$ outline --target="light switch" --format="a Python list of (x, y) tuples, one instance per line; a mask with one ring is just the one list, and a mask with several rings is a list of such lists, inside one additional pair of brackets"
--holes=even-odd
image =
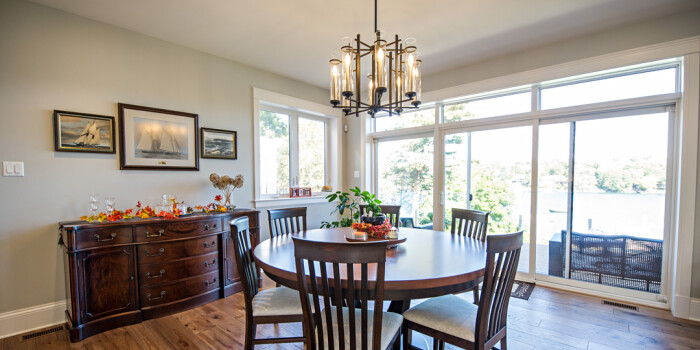
[(354, 171), (354, 178), (360, 178), (360, 171), (356, 171), (358, 170)]
[(24, 176), (24, 163), (22, 162), (13, 162), (3, 161), (3, 176), (10, 176), (19, 177)]

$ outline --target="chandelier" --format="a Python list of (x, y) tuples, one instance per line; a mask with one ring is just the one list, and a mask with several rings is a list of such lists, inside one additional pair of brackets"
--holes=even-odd
[[(345, 115), (355, 115), (356, 117), (365, 112), (374, 118), (378, 112), (387, 112), (389, 116), (398, 115), (405, 109), (417, 109), (421, 102), (421, 61), (415, 45), (415, 39), (409, 38), (403, 41), (396, 34), (393, 41), (387, 43), (381, 31), (377, 30), (377, 0), (375, 0), (374, 28), (375, 40), (371, 45), (363, 42), (358, 33), (352, 44), (349, 38), (345, 39), (340, 53), (341, 59), (336, 58), (330, 59), (330, 102), (333, 107), (342, 109)], [(366, 57), (371, 58), (371, 70), (367, 76), (367, 83), (366, 100), (363, 100), (361, 93), (361, 60)]]

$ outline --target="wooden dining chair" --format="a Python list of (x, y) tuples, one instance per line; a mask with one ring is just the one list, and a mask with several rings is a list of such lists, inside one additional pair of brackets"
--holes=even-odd
[[(400, 219), (400, 211), (401, 205), (379, 205), (382, 214), (386, 214), (387, 218), (393, 227), (399, 227)], [(366, 205), (359, 205), (361, 215), (366, 215)]]
[(256, 338), (256, 328), (259, 324), (303, 322), (303, 314), (297, 291), (284, 287), (273, 288), (262, 290), (258, 289), (258, 271), (254, 263), (252, 242), (249, 231), (248, 217), (241, 217), (231, 221), (230, 225), (237, 268), (241, 279), (245, 304), (246, 323), (245, 344), (245, 350), (252, 350), (255, 344), (264, 344), (298, 342), (305, 342), (306, 338), (302, 336), (296, 337), (270, 338)]
[(489, 235), (486, 240), (487, 255), (484, 282), (479, 305), (477, 306), (455, 295), (446, 295), (430, 299), (408, 310), (403, 314), (404, 318), (403, 332), (404, 348), (408, 348), (409, 342), (409, 331), (414, 330), (432, 337), (436, 340), (467, 349), (490, 349), (500, 342), (500, 350), (507, 350), (506, 338), (507, 310), (511, 292), (516, 273), (524, 235), (521, 231), (509, 234)]
[(489, 212), (475, 210), (452, 208), (452, 213), (451, 234), (458, 234), (481, 240), (483, 242), (486, 240)]
[(307, 207), (299, 207), (297, 208), (292, 208), (274, 209), (268, 210), (269, 221), (270, 237), (276, 237), (282, 234), (294, 233), (306, 230), (306, 215)]
[[(483, 242), (485, 241), (487, 235), (488, 217), (490, 213), (483, 211), (465, 209), (453, 208), (452, 213), (451, 233), (462, 235), (472, 238), (478, 239)], [(475, 305), (479, 303), (479, 285), (483, 280), (478, 280), (473, 288), (465, 290), (464, 292), (473, 291), (474, 301)]]
[[(299, 294), (304, 315), (304, 329), (308, 349), (364, 349), (385, 350), (391, 348), (399, 338), (403, 318), (400, 314), (389, 312), (382, 312), (383, 306), (386, 252), (387, 242), (348, 243), (309, 241), (292, 236), (293, 241)], [(368, 310), (368, 301), (374, 295), (374, 310)], [(373, 282), (369, 280), (370, 272), (376, 276)], [(360, 280), (354, 279), (359, 270)], [(359, 307), (356, 306), (355, 300), (360, 300)], [(341, 282), (344, 277), (346, 282)]]

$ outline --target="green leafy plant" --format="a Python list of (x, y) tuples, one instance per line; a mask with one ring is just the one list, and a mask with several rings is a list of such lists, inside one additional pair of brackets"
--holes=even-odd
[(369, 215), (370, 211), (373, 215), (377, 215), (381, 213), (381, 209), (378, 205), (382, 203), (379, 199), (377, 199), (375, 194), (371, 194), (371, 193), (367, 191), (362, 191), (359, 187), (355, 186), (357, 187), (350, 189), (350, 190), (355, 196), (360, 197), (366, 206), (366, 210)]
[[(338, 203), (331, 213), (332, 214), (338, 212), (341, 216), (339, 221), (328, 222), (324, 221), (321, 224), (321, 228), (350, 227), (354, 222), (358, 222), (360, 217), (360, 212), (358, 203), (351, 197), (350, 193), (338, 191), (325, 197), (330, 203), (338, 199)], [(381, 210), (379, 206), (381, 202), (375, 195), (361, 189), (357, 186), (349, 190), (355, 197), (359, 197), (365, 204), (367, 213), (371, 212), (375, 215), (380, 214)]]
[[(352, 226), (352, 223), (359, 219), (360, 215), (358, 204), (351, 198), (349, 193), (338, 191), (325, 197), (329, 202), (333, 202), (338, 198), (339, 202), (331, 213), (332, 214), (338, 212), (341, 216), (340, 221), (329, 222), (323, 221), (321, 224), (321, 228), (343, 227), (348, 227)], [(348, 215), (344, 214), (348, 213)]]

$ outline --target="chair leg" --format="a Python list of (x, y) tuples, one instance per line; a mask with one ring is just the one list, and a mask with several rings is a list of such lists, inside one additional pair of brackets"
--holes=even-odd
[(410, 331), (410, 329), (409, 331), (405, 325), (403, 325), (401, 333), (402, 331), (403, 347), (401, 348), (406, 349), (410, 349), (410, 341), (408, 335)]
[(439, 341), (439, 350), (444, 350), (445, 348), (445, 342), (443, 341)]
[(507, 346), (506, 337), (505, 335), (500, 341), (500, 350), (507, 350)]
[(439, 350), (439, 345), (440, 341), (436, 340), (438, 339), (433, 338), (433, 350)]
[(474, 304), (479, 304), (479, 285), (476, 285), (473, 291), (474, 295), (473, 293), (474, 300)]
[(245, 350), (253, 350), (254, 348), (254, 341), (256, 334), (256, 325), (254, 325), (251, 319), (249, 322), (246, 322), (245, 344)]

